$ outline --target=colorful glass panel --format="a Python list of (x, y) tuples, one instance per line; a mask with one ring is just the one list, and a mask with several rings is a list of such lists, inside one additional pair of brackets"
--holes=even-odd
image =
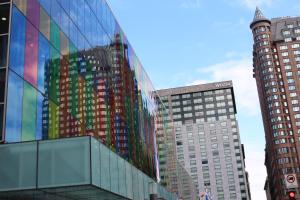
[(15, 7), (13, 5), (12, 14), (12, 20), (11, 29), (14, 30), (19, 30), (17, 31), (11, 31), (10, 40), (10, 54), (9, 67), (14, 71), (21, 76), (23, 76), (24, 70), (24, 63), (25, 43), (26, 23), (25, 18), (21, 12)]
[(21, 140), (24, 141), (31, 141), (36, 139), (36, 119), (37, 95), (37, 91), (31, 85), (24, 81), (23, 105), (22, 108), (23, 108), (22, 115), (22, 135)]
[(37, 85), (37, 73), (38, 53), (38, 31), (34, 27), (28, 20), (26, 23), (26, 37), (25, 54), (25, 58), (24, 75), (24, 79), (28, 81), (30, 83), (35, 86)]
[(5, 141), (8, 142), (17, 142), (21, 141), (22, 116), (22, 105), (23, 105), (22, 101), (23, 93), (23, 82), (21, 78), (13, 72), (9, 70), (8, 85), (7, 92), (8, 90), (7, 99), (6, 121), (5, 130)]

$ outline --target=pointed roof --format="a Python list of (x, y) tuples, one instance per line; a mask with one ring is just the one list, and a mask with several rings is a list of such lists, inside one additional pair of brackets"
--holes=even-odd
[(256, 7), (255, 14), (253, 20), (254, 21), (261, 20), (262, 19), (266, 19), (266, 18), (263, 14), (261, 10), (260, 11), (259, 7)]
[(266, 21), (270, 23), (272, 22), (264, 16), (261, 10), (257, 7), (256, 6), (255, 14), (252, 22), (250, 26), (251, 28), (255, 23), (263, 21)]

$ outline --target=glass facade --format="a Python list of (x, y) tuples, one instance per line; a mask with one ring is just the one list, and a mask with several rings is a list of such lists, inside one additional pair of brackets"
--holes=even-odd
[[(41, 199), (45, 200), (72, 199), (72, 200), (87, 199), (93, 200), (100, 199), (119, 200), (123, 199), (142, 200), (148, 200), (151, 192), (149, 185), (155, 182), (149, 177), (135, 167), (102, 144), (96, 138), (89, 136), (49, 140), (44, 140), (29, 142), (0, 145), (0, 199), (10, 200), (21, 199)], [(177, 199), (175, 195), (169, 192), (158, 184), (157, 194), (160, 199), (171, 200)]]
[[(104, 0), (15, 0), (10, 3), (0, 4), (0, 10), (7, 10), (7, 22), (10, 18), (10, 34), (8, 34), (8, 24), (5, 32), (6, 25), (1, 22), (0, 43), (0, 117), (0, 128), (4, 126), (3, 140), (7, 143), (37, 140), (41, 140), (90, 135), (95, 137), (115, 152), (122, 156), (151, 177), (156, 179), (158, 166), (154, 124), (157, 108), (153, 95), (153, 86), (107, 4)], [(5, 116), (3, 120), (3, 112), (6, 112)], [(5, 121), (5, 127), (1, 122)]]
[(3, 140), (3, 133), (4, 113), (4, 107), (6, 81), (7, 65), (7, 56), (9, 29), (10, 6), (10, 4), (9, 0), (0, 0), (0, 144)]

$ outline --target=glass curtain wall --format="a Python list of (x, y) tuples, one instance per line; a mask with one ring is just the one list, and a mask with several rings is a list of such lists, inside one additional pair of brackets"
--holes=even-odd
[(5, 143), (49, 139), (87, 135), (94, 136), (107, 146), (153, 178), (157, 177), (157, 155), (154, 123), (156, 104), (153, 95), (153, 86), (121, 29), (115, 19), (110, 9), (104, 0), (14, 0), (12, 6), (11, 32), (10, 36), (7, 104), (5, 131)]
[(3, 139), (3, 133), (4, 113), (4, 104), (5, 100), (6, 84), (7, 62), (7, 55), (9, 30), (10, 10), (10, 1), (8, 0), (0, 0), (0, 143)]

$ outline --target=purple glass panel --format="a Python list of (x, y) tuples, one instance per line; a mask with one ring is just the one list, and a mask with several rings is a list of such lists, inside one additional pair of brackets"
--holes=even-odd
[(27, 0), (27, 16), (30, 22), (37, 28), (39, 28), (39, 19), (40, 7), (38, 2), (36, 1), (38, 0)]
[(25, 55), (25, 60), (24, 75), (24, 79), (31, 83), (32, 85), (37, 86), (37, 71), (38, 51), (38, 31), (33, 27), (31, 23), (27, 21), (26, 26), (26, 36)]

